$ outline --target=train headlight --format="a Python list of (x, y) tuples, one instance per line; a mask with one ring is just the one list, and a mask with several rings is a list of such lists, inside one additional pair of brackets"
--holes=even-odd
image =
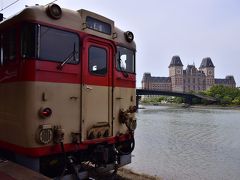
[(124, 33), (126, 41), (130, 43), (131, 42), (132, 42), (134, 38), (134, 35), (131, 31), (127, 31)]
[(62, 14), (62, 10), (61, 10), (60, 6), (59, 6), (56, 4), (49, 4), (47, 8), (47, 13), (50, 17), (54, 19), (58, 19), (61, 18)]
[(40, 125), (39, 127), (36, 136), (37, 134), (37, 141), (40, 143), (45, 145), (46, 144), (50, 144), (48, 143), (52, 142), (53, 138), (53, 133), (52, 126), (50, 125)]
[(45, 108), (41, 108), (39, 111), (39, 113), (40, 117), (45, 118), (50, 117), (52, 115), (52, 111), (51, 108), (47, 107)]

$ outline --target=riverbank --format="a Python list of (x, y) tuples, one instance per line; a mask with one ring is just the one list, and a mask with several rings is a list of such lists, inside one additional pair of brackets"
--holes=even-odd
[(145, 107), (143, 106), (168, 106), (172, 107), (189, 108), (198, 108), (207, 109), (205, 108), (210, 109), (231, 109), (240, 110), (240, 106), (238, 105), (230, 105), (226, 106), (222, 105), (205, 105), (201, 104), (195, 105), (190, 105), (182, 103), (183, 104), (167, 103), (157, 103), (159, 104), (153, 103), (155, 104), (149, 103), (140, 103), (139, 109), (144, 109)]
[(119, 180), (162, 180), (162, 178), (156, 176), (152, 176), (140, 173), (137, 173), (129, 169), (124, 168), (120, 168), (118, 171), (116, 179)]
[(189, 107), (194, 108), (202, 108), (207, 109), (205, 108), (214, 109), (233, 109), (240, 110), (240, 106), (229, 106), (215, 105), (192, 105)]
[(126, 168), (119, 168), (117, 172), (117, 174), (113, 175), (110, 173), (111, 174), (105, 173), (107, 174), (103, 174), (100, 176), (95, 174), (91, 174), (92, 179), (99, 180), (162, 180), (162, 178), (155, 176), (153, 176), (141, 173), (136, 172)]

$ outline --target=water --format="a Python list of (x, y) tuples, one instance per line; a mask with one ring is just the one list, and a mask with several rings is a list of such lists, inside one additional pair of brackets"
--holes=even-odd
[(136, 141), (136, 146), (133, 155), (132, 163), (127, 167), (135, 171), (158, 176), (166, 180), (240, 180), (240, 110), (211, 109), (189, 108), (181, 108), (162, 106), (146, 106), (146, 109), (140, 109), (137, 114), (138, 122), (138, 126), (135, 133)]

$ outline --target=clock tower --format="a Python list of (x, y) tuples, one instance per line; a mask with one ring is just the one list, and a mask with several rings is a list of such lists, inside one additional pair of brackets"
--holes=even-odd
[(183, 92), (184, 88), (183, 87), (183, 65), (181, 60), (179, 56), (173, 56), (170, 64), (168, 68), (169, 68), (169, 77), (171, 78), (172, 86), (172, 91), (174, 91)]
[(205, 86), (206, 84), (206, 90), (207, 90), (212, 87), (215, 83), (215, 71), (214, 73), (215, 68), (214, 63), (213, 65), (211, 58), (209, 57), (205, 57), (207, 58), (203, 58), (202, 62), (199, 68), (200, 71), (201, 69), (202, 73), (203, 71), (206, 77)]

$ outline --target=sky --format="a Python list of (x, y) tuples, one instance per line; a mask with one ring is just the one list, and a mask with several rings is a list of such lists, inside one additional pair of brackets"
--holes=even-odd
[[(137, 87), (141, 87), (141, 80), (144, 72), (149, 72), (154, 76), (161, 76), (168, 77), (168, 69), (172, 56), (176, 55), (180, 56), (185, 69), (188, 64), (194, 64), (198, 69), (203, 58), (210, 57), (215, 65), (215, 78), (225, 78), (226, 75), (233, 75), (238, 86), (240, 86), (240, 0), (146, 0), (123, 0), (119, 1), (111, 0), (58, 0), (54, 2), (62, 7), (74, 10), (85, 9), (92, 11), (114, 20), (117, 27), (125, 31), (129, 30), (134, 33), (137, 50), (136, 60), (137, 64), (136, 70), (137, 76)], [(23, 9), (27, 5), (32, 5), (37, 4), (44, 5), (52, 1), (43, 0), (39, 1), (35, 0), (19, 0), (13, 5), (2, 11), (4, 17), (8, 17)], [(16, 0), (0, 0), (0, 5), (1, 9), (5, 7)]]

